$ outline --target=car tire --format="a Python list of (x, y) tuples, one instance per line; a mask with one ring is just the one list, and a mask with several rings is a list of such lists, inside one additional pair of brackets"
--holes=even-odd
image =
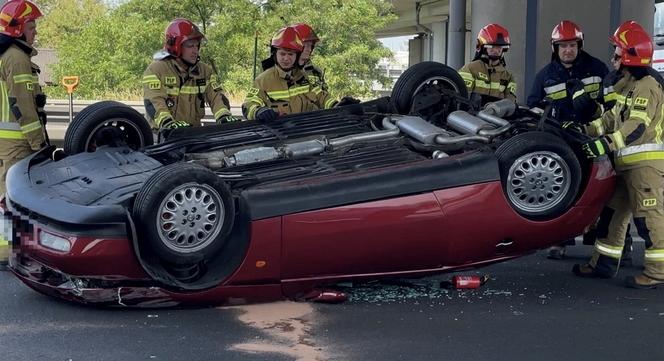
[(499, 165), (503, 189), (506, 197), (512, 208), (523, 217), (533, 220), (546, 220), (554, 218), (566, 212), (575, 200), (580, 187), (582, 176), (580, 164), (574, 152), (560, 137), (544, 132), (529, 132), (519, 134), (505, 141), (495, 152)]
[(416, 64), (408, 68), (398, 79), (394, 85), (391, 96), (392, 102), (399, 114), (410, 114), (417, 94), (423, 89), (428, 86), (436, 86), (455, 91), (458, 95), (464, 98), (468, 97), (467, 89), (463, 80), (456, 70), (442, 63), (429, 61)]
[(204, 167), (193, 164), (174, 163), (160, 169), (151, 176), (139, 190), (133, 206), (132, 215), (137, 227), (139, 245), (144, 245), (166, 263), (181, 265), (192, 264), (211, 259), (224, 245), (233, 227), (235, 215), (235, 205), (228, 185), (210, 170)]
[(99, 145), (112, 145), (125, 144), (134, 150), (154, 143), (152, 132), (147, 121), (139, 112), (124, 104), (114, 101), (102, 101), (88, 106), (79, 112), (68, 126), (64, 139), (64, 151), (69, 155), (89, 151), (94, 151)]

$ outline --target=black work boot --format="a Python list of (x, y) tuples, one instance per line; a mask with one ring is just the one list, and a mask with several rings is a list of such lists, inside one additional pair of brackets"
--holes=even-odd
[(572, 269), (572, 271), (576, 276), (586, 278), (603, 278), (607, 279), (613, 276), (599, 272), (589, 264), (585, 264), (575, 264)]

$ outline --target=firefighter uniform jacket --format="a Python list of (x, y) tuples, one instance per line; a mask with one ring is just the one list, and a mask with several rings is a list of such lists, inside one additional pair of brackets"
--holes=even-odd
[(469, 92), (474, 92), (479, 94), (502, 99), (507, 98), (507, 99), (516, 100), (516, 84), (512, 74), (501, 64), (494, 66), (490, 66), (485, 60), (479, 59), (471, 62), (465, 65), (458, 71), (464, 81)]
[(540, 107), (544, 97), (552, 100), (553, 116), (561, 122), (568, 121), (581, 121), (575, 113), (572, 101), (573, 94), (568, 94), (566, 82), (571, 79), (580, 79), (584, 84), (584, 91), (589, 94), (592, 99), (596, 99), (601, 95), (602, 81), (608, 72), (608, 68), (603, 62), (581, 50), (572, 66), (568, 69), (563, 66), (557, 58), (553, 60), (541, 70), (537, 74), (531, 91), (527, 98), (527, 105), (530, 107)]
[(302, 68), (305, 74), (310, 83), (315, 86), (320, 86), (323, 90), (328, 91), (327, 85), (324, 78), (324, 72), (319, 68), (314, 65), (309, 60)]
[[(617, 95), (614, 90), (614, 86), (622, 77), (618, 70), (612, 70), (604, 77), (603, 82), (603, 97), (600, 102), (602, 105), (605, 111), (610, 110), (614, 105), (617, 99)], [(659, 84), (664, 90), (664, 77), (657, 71), (651, 67), (647, 67), (648, 75), (652, 76)]]
[(9, 46), (5, 52), (0, 56), (0, 147), (0, 159), (13, 158), (18, 149), (25, 150), (26, 146), (33, 150), (39, 150), (45, 143), (44, 128), (41, 123), (38, 116), (37, 98), (43, 96), (38, 80), (38, 67), (30, 62), (30, 58), (38, 53), (26, 43), (21, 42), (19, 47), (16, 43)]
[[(310, 60), (301, 67), (310, 83), (314, 85), (321, 85), (322, 89), (326, 91), (328, 90), (327, 85), (324, 78), (324, 74), (323, 70), (316, 66)], [(261, 61), (263, 71), (267, 70), (275, 66), (274, 56), (271, 56)]]
[(664, 94), (660, 85), (654, 77), (648, 75), (639, 80), (630, 75), (626, 75), (614, 85), (616, 97), (616, 105), (588, 126), (588, 133), (593, 136), (605, 135), (609, 140), (610, 151), (614, 152), (616, 168), (619, 171), (648, 166), (664, 172), (664, 136), (663, 132), (664, 108)]
[(217, 76), (209, 65), (199, 62), (194, 66), (186, 68), (182, 65), (171, 55), (162, 59), (158, 59), (149, 65), (143, 76), (144, 99), (146, 110), (154, 128), (158, 128), (164, 125), (167, 120), (185, 121), (193, 126), (200, 126), (205, 113), (205, 103), (211, 107), (215, 120), (225, 116), (231, 115), (229, 101), (223, 93), (221, 84)]
[(297, 68), (287, 72), (277, 66), (273, 66), (259, 75), (254, 82), (254, 87), (250, 90), (246, 99), (242, 106), (243, 113), (247, 119), (254, 120), (258, 109), (262, 107), (270, 107), (281, 115), (331, 108), (337, 103), (320, 84), (312, 84), (304, 72)]

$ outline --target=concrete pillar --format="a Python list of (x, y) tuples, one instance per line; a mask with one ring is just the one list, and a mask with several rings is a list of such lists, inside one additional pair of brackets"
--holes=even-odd
[(447, 40), (446, 27), (446, 22), (434, 22), (430, 25), (430, 29), (433, 31), (433, 43), (432, 60), (438, 62), (445, 63), (446, 59), (446, 55), (445, 53)]
[(433, 40), (431, 35), (427, 34), (423, 34), (422, 36), (423, 40), (422, 45), (422, 60), (425, 61), (431, 61), (432, 57)]
[(409, 40), (409, 66), (413, 66), (413, 65), (423, 61), (422, 54), (422, 49), (423, 43), (422, 38), (419, 36)]
[(465, 19), (466, 11), (466, 0), (450, 0), (449, 14), (448, 41), (447, 65), (455, 69), (457, 69), (463, 66), (465, 55), (465, 33), (466, 23)]

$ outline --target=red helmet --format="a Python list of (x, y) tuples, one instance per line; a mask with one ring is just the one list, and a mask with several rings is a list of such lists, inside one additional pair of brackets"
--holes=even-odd
[(615, 35), (611, 36), (609, 40), (617, 47), (622, 49), (621, 64), (626, 66), (643, 67), (651, 66), (654, 49), (652, 41), (648, 33), (633, 26), (631, 26)]
[(186, 19), (179, 18), (172, 21), (167, 27), (165, 31), (165, 38), (164, 49), (170, 54), (177, 57), (180, 57), (182, 53), (182, 45), (185, 41), (195, 39), (202, 40), (206, 38), (200, 31), (198, 27), (190, 21)]
[(301, 39), (296, 30), (292, 27), (288, 26), (277, 31), (271, 40), (271, 47), (278, 49), (286, 49), (294, 51), (299, 53), (303, 51), (303, 43)]
[(568, 20), (564, 20), (557, 24), (554, 28), (551, 35), (551, 42), (552, 46), (560, 42), (576, 40), (578, 43), (580, 49), (583, 45), (583, 33), (580, 27), (574, 23)]
[(492, 23), (483, 27), (479, 32), (477, 37), (476, 50), (480, 50), (485, 45), (493, 45), (502, 46), (506, 48), (510, 47), (510, 42), (509, 33), (506, 28), (498, 24)]
[(312, 41), (314, 44), (320, 41), (320, 40), (316, 33), (315, 32), (312, 27), (307, 24), (303, 23), (298, 23), (291, 26), (296, 30), (296, 31), (302, 40), (303, 41)]
[(4, 4), (0, 10), (0, 33), (16, 38), (23, 36), (24, 26), (27, 22), (33, 21), (41, 17), (42, 14), (38, 7), (32, 2), (25, 0), (10, 0)]
[(643, 27), (632, 19), (621, 24), (615, 31), (613, 35), (609, 37), (609, 41), (613, 43), (613, 39), (614, 37), (618, 37), (620, 33), (625, 31), (628, 30), (635, 30), (647, 33)]

